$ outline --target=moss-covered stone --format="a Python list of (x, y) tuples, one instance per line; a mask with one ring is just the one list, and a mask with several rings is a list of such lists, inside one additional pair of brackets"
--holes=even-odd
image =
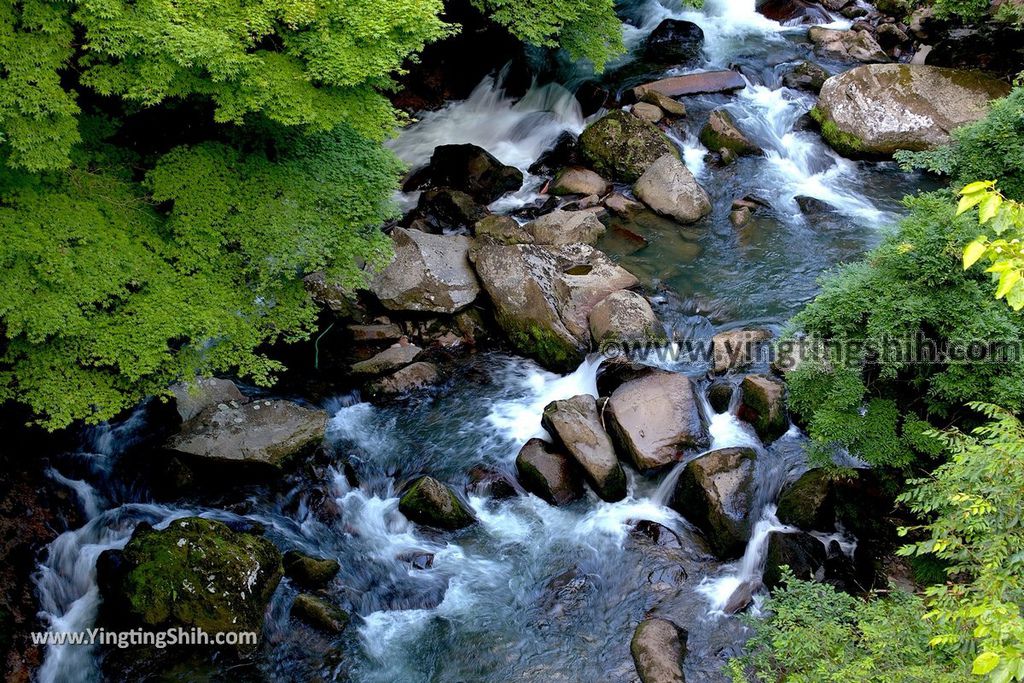
[(699, 137), (702, 144), (709, 149), (717, 152), (724, 149), (738, 156), (759, 154), (763, 151), (754, 144), (740, 131), (731, 115), (725, 109), (717, 109), (711, 112), (708, 122), (702, 129)]
[(312, 594), (304, 593), (297, 596), (292, 605), (291, 614), (314, 627), (329, 633), (342, 633), (351, 618), (347, 612)]
[(870, 156), (861, 140), (852, 134), (841, 130), (832, 120), (828, 119), (817, 106), (810, 110), (809, 114), (814, 121), (818, 123), (823, 138), (837, 153), (850, 158), (856, 158)]
[(295, 582), (305, 586), (320, 587), (330, 582), (338, 572), (341, 566), (335, 559), (311, 557), (293, 549), (284, 554), (283, 563), (285, 574)]
[(615, 110), (590, 125), (581, 135), (579, 139), (582, 153), (589, 164), (602, 176), (621, 182), (634, 183), (657, 159), (666, 154), (672, 154), (678, 157), (678, 151), (665, 134), (653, 124), (622, 110)]
[(233, 531), (223, 523), (195, 517), (176, 520), (163, 530), (155, 530), (144, 524), (140, 525), (122, 551), (107, 551), (99, 564), (100, 584), (104, 599), (127, 613), (128, 620), (149, 628), (196, 627), (209, 632), (240, 631), (260, 631), (268, 602), (283, 574), (281, 554), (271, 542), (259, 536)]
[(400, 499), (399, 509), (402, 514), (416, 523), (441, 529), (454, 530), (463, 528), (474, 523), (475, 519), (451, 489), (444, 484), (426, 475), (417, 480)]
[(779, 380), (767, 375), (747, 375), (741, 384), (742, 398), (739, 414), (740, 418), (753, 425), (758, 434), (765, 443), (773, 441), (786, 432), (789, 424), (785, 403), (785, 385)]

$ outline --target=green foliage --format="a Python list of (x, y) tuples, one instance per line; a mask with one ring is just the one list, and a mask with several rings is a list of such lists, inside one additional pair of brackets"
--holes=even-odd
[(1005, 198), (1024, 202), (1024, 87), (1017, 87), (1006, 97), (995, 101), (986, 117), (954, 131), (952, 145), (934, 151), (915, 153), (901, 152), (896, 156), (906, 168), (919, 167), (951, 176), (953, 187), (958, 188), (980, 179), (997, 180)]
[(927, 589), (928, 619), (936, 628), (932, 643), (941, 646), (957, 645), (976, 654), (972, 669), (979, 674), (989, 674), (992, 681), (1024, 680), (1024, 617), (1020, 611), (1024, 600), (1024, 518), (1021, 514), (1021, 494), (1024, 489), (1024, 427), (1011, 413), (987, 404), (971, 404), (973, 408), (987, 415), (991, 420), (969, 436), (953, 430), (940, 436), (953, 456), (929, 478), (910, 482), (910, 489), (899, 498), (915, 512), (931, 521), (923, 527), (928, 539), (904, 548), (901, 554), (933, 556), (946, 563), (949, 581)]
[(987, 16), (990, 6), (989, 0), (934, 0), (931, 4), (937, 17), (943, 19), (959, 18), (970, 22), (982, 20)]
[(600, 72), (608, 60), (622, 53), (623, 47), (621, 23), (614, 13), (614, 0), (473, 0), (474, 5), (498, 23), (508, 27), (513, 34), (525, 41), (536, 45), (553, 47), (562, 45), (573, 60), (589, 59)]
[(376, 227), (392, 213), (387, 199), (400, 168), (391, 153), (341, 127), (332, 133), (283, 140), (272, 162), (265, 150), (242, 152), (216, 142), (175, 149), (160, 159), (145, 181), (152, 199), (127, 171), (132, 162), (121, 149), (106, 144), (79, 154), (71, 170), (42, 176), (13, 170), (0, 175), (0, 222), (5, 238), (0, 244), (0, 314), (8, 341), (0, 358), (0, 399), (14, 399), (29, 405), (47, 427), (57, 429), (80, 417), (95, 422), (107, 419), (180, 379), (232, 369), (265, 384), (281, 366), (256, 351), (265, 343), (299, 338), (312, 329), (316, 313), (304, 292), (301, 274), (326, 268), (350, 286), (362, 283), (361, 263), (380, 263), (387, 242)]
[(142, 108), (191, 97), (211, 100), (217, 122), (243, 124), (256, 114), (279, 123), (325, 133), (344, 123), (370, 139), (382, 140), (397, 124), (392, 107), (379, 91), (393, 86), (391, 75), (400, 71), (403, 61), (432, 41), (448, 36), (453, 29), (437, 18), (443, 7), (441, 0), (348, 0), (341, 2), (310, 0), (216, 0), (184, 3), (173, 0), (79, 0), (72, 2), (25, 0), (0, 8), (0, 66), (7, 76), (0, 92), (0, 127), (9, 146), (9, 163), (31, 170), (67, 168), (72, 145), (79, 140), (76, 117), (83, 91), (119, 97)]
[(919, 597), (899, 591), (865, 601), (837, 591), (831, 585), (797, 580), (787, 570), (782, 587), (776, 590), (766, 604), (767, 618), (750, 621), (755, 634), (746, 645), (746, 656), (731, 661), (729, 667), (734, 683), (785, 681), (791, 683), (952, 683), (971, 679), (966, 661), (947, 649), (928, 647), (935, 632), (932, 624), (922, 619), (926, 609)]
[(965, 356), (954, 362), (916, 362), (913, 355), (887, 352), (894, 344), (949, 349), (974, 341), (1009, 341), (1024, 338), (1024, 317), (992, 298), (987, 275), (961, 268), (961, 253), (978, 229), (968, 216), (957, 217), (948, 194), (936, 193), (907, 199), (910, 215), (865, 260), (845, 266), (829, 276), (817, 298), (793, 320), (796, 327), (818, 340), (833, 340), (832, 356), (806, 362), (789, 375), (792, 408), (803, 418), (821, 453), (839, 444), (871, 463), (898, 467), (910, 463), (915, 451), (929, 450), (920, 423), (923, 418), (945, 418), (966, 401), (993, 400), (1015, 411), (1024, 408), (1024, 362), (995, 362), (992, 349), (977, 361)]
[(1024, 204), (1006, 198), (995, 188), (995, 181), (976, 181), (965, 186), (960, 193), (960, 200), (957, 211), (958, 216), (977, 206), (979, 222), (983, 226), (988, 224), (995, 236), (981, 235), (965, 247), (963, 254), (963, 266), (965, 270), (969, 269), (983, 257), (992, 265), (984, 272), (991, 273), (995, 287), (995, 298), (1004, 299), (1016, 312), (1024, 308), (1024, 233)]

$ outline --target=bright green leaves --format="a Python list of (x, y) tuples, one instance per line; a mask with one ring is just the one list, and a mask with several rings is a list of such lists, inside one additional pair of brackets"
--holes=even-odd
[(955, 431), (938, 434), (953, 457), (928, 478), (910, 482), (910, 489), (899, 499), (929, 522), (922, 528), (927, 538), (901, 550), (902, 555), (933, 555), (945, 564), (949, 582), (927, 588), (928, 620), (936, 626), (936, 644), (960, 646), (978, 651), (971, 668), (975, 675), (987, 675), (990, 681), (1024, 681), (1024, 619), (1019, 606), (1024, 603), (1024, 520), (1020, 513), (1020, 496), (1024, 486), (1024, 427), (1011, 413), (988, 404), (977, 403), (970, 405), (989, 419), (970, 436)]
[(1019, 311), (1024, 307), (1024, 207), (1021, 203), (1007, 199), (997, 190), (995, 181), (976, 181), (967, 185), (961, 190), (957, 211), (958, 216), (978, 206), (978, 220), (981, 225), (990, 225), (995, 235), (995, 239), (985, 236), (980, 236), (965, 247), (963, 254), (963, 266), (966, 271), (984, 257), (991, 264), (985, 271), (992, 274), (995, 285), (995, 299), (1005, 299), (1013, 309)]

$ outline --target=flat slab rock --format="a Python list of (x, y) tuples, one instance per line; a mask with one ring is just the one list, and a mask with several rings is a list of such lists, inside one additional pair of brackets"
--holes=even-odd
[(170, 438), (166, 445), (168, 449), (188, 455), (215, 461), (249, 463), (281, 467), (288, 458), (321, 442), (325, 433), (328, 414), (323, 410), (307, 408), (286, 400), (259, 399), (246, 404), (224, 403), (209, 407), (184, 425), (178, 434)]
[(632, 90), (639, 101), (647, 91), (653, 90), (669, 97), (697, 94), (727, 92), (742, 89), (746, 86), (746, 82), (738, 72), (730, 70), (720, 70), (672, 77), (651, 82), (636, 87)]

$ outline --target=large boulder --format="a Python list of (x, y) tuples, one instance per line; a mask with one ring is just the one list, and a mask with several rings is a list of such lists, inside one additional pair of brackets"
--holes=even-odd
[(789, 533), (774, 531), (769, 534), (766, 555), (766, 563), (762, 581), (769, 589), (774, 588), (780, 584), (782, 576), (781, 568), (787, 565), (797, 579), (807, 581), (811, 580), (820, 581), (825, 578), (827, 555), (826, 548), (820, 540), (805, 532), (795, 532)]
[(576, 167), (570, 167), (561, 169), (554, 177), (548, 188), (549, 193), (556, 195), (568, 195), (575, 194), (603, 196), (610, 190), (610, 183), (592, 170)]
[(821, 125), (823, 136), (836, 151), (849, 156), (887, 156), (900, 149), (920, 151), (950, 143), (950, 135), (956, 128), (984, 117), (988, 110), (990, 100), (1001, 97), (1009, 92), (1008, 84), (979, 73), (920, 65), (894, 64), (861, 66), (828, 79), (822, 88), (813, 114)]
[(454, 313), (470, 305), (479, 293), (479, 285), (468, 260), (467, 255), (471, 242), (469, 237), (454, 235), (435, 235), (396, 227), (392, 233), (395, 249), (394, 259), (373, 281), (371, 289), (384, 305), (391, 310)]
[(610, 429), (621, 452), (630, 459), (639, 471), (656, 469), (680, 460), (684, 450), (703, 446), (707, 440), (701, 422), (692, 380), (685, 375), (663, 371), (652, 371), (622, 384), (612, 393), (607, 406)]
[(651, 618), (643, 621), (638, 625), (631, 640), (630, 649), (636, 669), (642, 683), (684, 683), (682, 664), (686, 653), (687, 633), (671, 621), (659, 618)]
[(582, 154), (592, 167), (603, 176), (621, 182), (635, 182), (656, 160), (665, 155), (678, 156), (678, 151), (665, 134), (654, 125), (622, 110), (614, 110), (587, 127), (579, 138)]
[(638, 293), (627, 290), (621, 290), (610, 294), (599, 302), (591, 311), (589, 317), (590, 330), (594, 343), (599, 350), (605, 351), (614, 345), (621, 351), (627, 351), (627, 345), (646, 344), (665, 344), (668, 340), (664, 327), (654, 313), (647, 299)]
[(516, 459), (516, 465), (519, 481), (525, 489), (553, 505), (563, 505), (571, 502), (582, 496), (583, 492), (581, 476), (578, 466), (573, 458), (542, 439), (535, 438), (528, 441), (521, 449)]
[(478, 240), (502, 244), (527, 244), (533, 242), (533, 238), (512, 216), (492, 214), (477, 222), (474, 226), (473, 233)]
[(634, 194), (655, 212), (685, 224), (695, 222), (711, 212), (711, 203), (708, 194), (697, 182), (692, 174), (678, 157), (673, 154), (666, 154), (655, 161), (637, 181), (633, 188)]
[(760, 437), (766, 443), (773, 441), (786, 432), (789, 426), (789, 421), (786, 410), (785, 397), (785, 384), (776, 378), (766, 375), (747, 375), (741, 384), (742, 400), (739, 412), (740, 418), (752, 424)]
[(244, 404), (220, 404), (207, 408), (181, 427), (181, 431), (169, 439), (166, 446), (170, 450), (211, 461), (242, 463), (280, 467), (291, 457), (322, 442), (326, 430), (327, 414), (323, 410), (307, 408), (286, 400), (261, 399)]
[(169, 389), (174, 399), (176, 409), (182, 421), (187, 422), (209, 407), (222, 403), (227, 404), (240, 404), (248, 401), (233, 382), (229, 380), (216, 378), (198, 378), (192, 382), (174, 384)]
[(525, 231), (530, 236), (532, 244), (539, 244), (560, 246), (573, 243), (594, 244), (605, 234), (606, 228), (594, 213), (587, 211), (571, 211), (557, 210), (534, 219), (523, 227)]
[(422, 352), (422, 348), (407, 342), (395, 344), (368, 359), (354, 363), (351, 367), (352, 372), (358, 375), (375, 376), (394, 371), (411, 364)]
[(109, 550), (100, 555), (97, 564), (97, 578), (106, 611), (120, 619), (149, 629), (198, 628), (208, 632), (239, 631), (261, 631), (266, 607), (283, 574), (281, 554), (271, 542), (257, 535), (233, 531), (221, 522), (195, 517), (172, 521), (166, 529), (157, 531), (147, 524), (140, 524), (123, 550)]
[(680, 476), (671, 504), (692, 523), (704, 532), (710, 548), (722, 559), (741, 556), (751, 533), (755, 487), (754, 481), (756, 452), (749, 448), (727, 448), (709, 452), (688, 463)]
[(449, 530), (461, 529), (475, 523), (474, 517), (466, 508), (452, 489), (429, 476), (424, 476), (413, 483), (399, 501), (399, 511), (405, 516), (418, 524)]
[(547, 367), (558, 370), (572, 370), (581, 362), (591, 347), (589, 315), (594, 306), (612, 292), (637, 286), (638, 281), (632, 274), (615, 264), (603, 253), (583, 244), (573, 244), (562, 246), (480, 244), (473, 255), (477, 272), (494, 305), (497, 321), (519, 352), (535, 357)]
[(821, 52), (837, 58), (865, 63), (881, 63), (890, 62), (889, 58), (869, 32), (865, 31), (830, 29), (817, 26), (813, 26), (809, 31), (808, 36)]
[(764, 16), (787, 26), (792, 26), (812, 24), (826, 24), (832, 21), (830, 15), (820, 6), (804, 0), (762, 0), (757, 3), (757, 11)]
[(708, 121), (702, 129), (699, 137), (702, 144), (712, 151), (719, 151), (724, 149), (736, 155), (757, 155), (762, 153), (761, 148), (754, 144), (740, 131), (731, 115), (724, 109), (717, 109), (711, 112)]
[(855, 469), (851, 475), (816, 468), (808, 471), (782, 491), (779, 497), (776, 515), (782, 523), (810, 531), (833, 531), (842, 528), (865, 541), (875, 540), (888, 535), (889, 528), (884, 520), (885, 512), (894, 507), (891, 497), (887, 495), (877, 476), (871, 470)]
[(657, 63), (685, 66), (696, 63), (701, 59), (704, 42), (704, 34), (699, 25), (689, 21), (669, 18), (662, 21), (648, 36), (645, 45), (644, 57), (649, 61)]
[(626, 495), (626, 481), (625, 474), (618, 460), (611, 440), (603, 428), (594, 397), (589, 395), (580, 395), (569, 399), (554, 401), (545, 407), (542, 420), (543, 426), (572, 456), (580, 466), (592, 488), (602, 499), (612, 502), (624, 499)]
[(521, 188), (524, 174), (518, 169), (504, 164), (486, 150), (471, 144), (439, 145), (434, 151), (428, 165), (410, 176), (403, 186), (406, 192), (430, 187), (437, 188), (445, 187), (456, 188), (470, 195), (479, 202), (489, 204), (505, 194)]

